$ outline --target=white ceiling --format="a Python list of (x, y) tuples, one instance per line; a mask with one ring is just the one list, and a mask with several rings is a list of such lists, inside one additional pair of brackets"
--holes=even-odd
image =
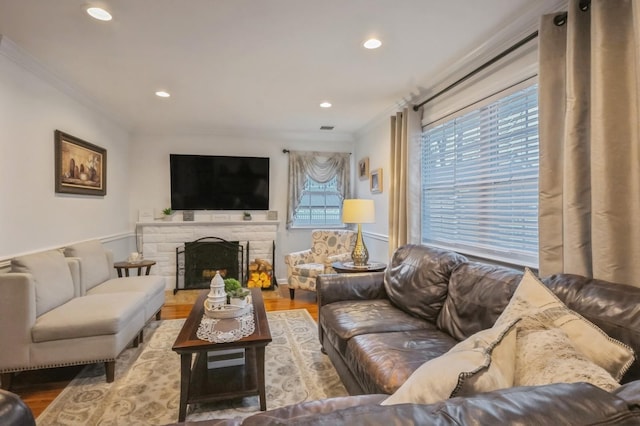
[[(552, 4), (559, 1), (498, 0), (108, 0), (101, 2), (78, 0), (0, 0), (0, 32), (55, 75), (95, 101), (113, 117), (132, 130), (142, 132), (231, 129), (250, 129), (257, 131), (317, 132), (321, 125), (335, 125), (335, 132), (354, 133), (401, 102), (417, 94), (452, 64), (471, 54), (502, 29), (529, 14), (534, 21), (540, 10), (540, 3)], [(115, 18), (107, 23), (91, 19), (84, 11), (88, 3), (104, 5)], [(372, 36), (382, 39), (383, 47), (372, 51), (362, 48), (363, 41)], [(153, 93), (161, 88), (173, 94), (170, 99), (158, 99)], [(333, 102), (333, 109), (320, 109), (319, 103), (325, 100)]]

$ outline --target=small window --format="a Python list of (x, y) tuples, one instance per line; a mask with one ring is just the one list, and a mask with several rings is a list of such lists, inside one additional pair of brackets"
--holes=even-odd
[(342, 226), (341, 218), (342, 196), (339, 191), (336, 177), (325, 183), (320, 183), (308, 177), (305, 182), (304, 189), (300, 197), (300, 202), (295, 211), (293, 225), (300, 227), (331, 227)]

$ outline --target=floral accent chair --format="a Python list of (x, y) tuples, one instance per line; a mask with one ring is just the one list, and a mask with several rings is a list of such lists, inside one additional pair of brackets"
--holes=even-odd
[(315, 291), (316, 287), (316, 277), (321, 274), (337, 273), (331, 266), (333, 262), (349, 260), (356, 240), (356, 232), (349, 230), (313, 230), (311, 234), (312, 244), (310, 249), (291, 253), (285, 255), (285, 262), (287, 266), (287, 274), (290, 294), (290, 298), (294, 300), (295, 289), (301, 289)]

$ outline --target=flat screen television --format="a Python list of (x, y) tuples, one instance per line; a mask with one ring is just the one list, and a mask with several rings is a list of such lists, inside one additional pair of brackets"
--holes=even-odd
[(261, 157), (221, 156), (170, 154), (171, 204), (172, 210), (269, 210), (269, 158)]

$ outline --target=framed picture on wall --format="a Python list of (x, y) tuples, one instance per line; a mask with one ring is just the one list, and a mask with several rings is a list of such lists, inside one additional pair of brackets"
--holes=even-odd
[(382, 168), (380, 168), (375, 170), (371, 171), (370, 176), (370, 189), (371, 193), (381, 193), (383, 189), (382, 172)]
[(55, 130), (55, 193), (62, 193), (105, 196), (106, 192), (106, 169), (107, 153), (105, 149), (58, 130)]
[(360, 180), (365, 180), (369, 178), (369, 157), (365, 157), (359, 161), (358, 166), (358, 175)]

